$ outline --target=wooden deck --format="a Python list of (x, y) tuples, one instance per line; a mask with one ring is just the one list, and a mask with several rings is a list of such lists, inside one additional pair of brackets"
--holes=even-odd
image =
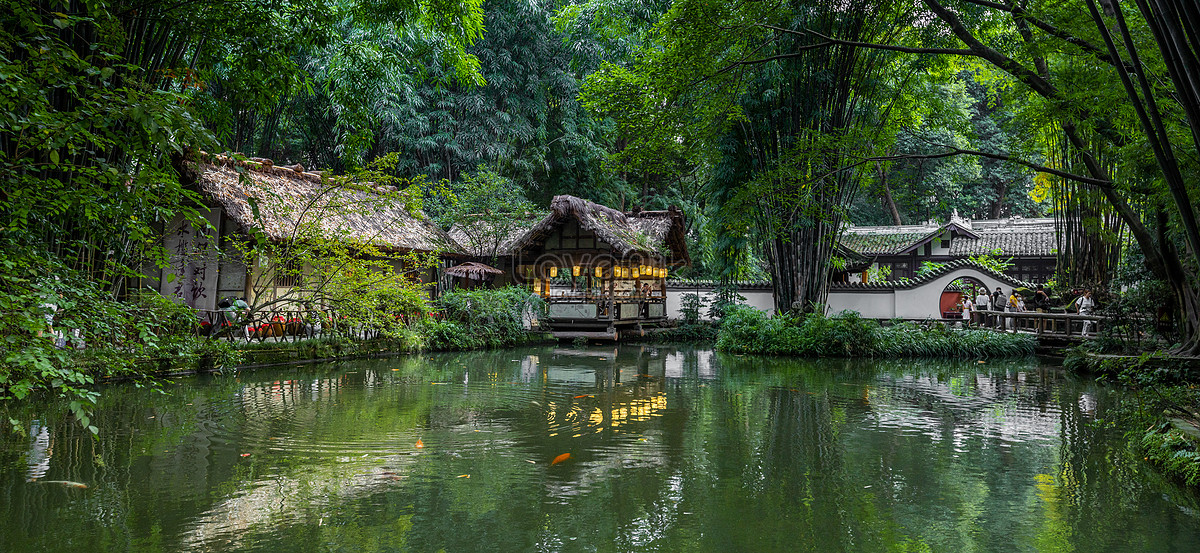
[(545, 298), (548, 304), (548, 314), (541, 322), (542, 326), (550, 331), (556, 338), (565, 339), (582, 338), (598, 340), (618, 340), (621, 333), (642, 333), (643, 326), (656, 326), (666, 321), (664, 296), (561, 296)]

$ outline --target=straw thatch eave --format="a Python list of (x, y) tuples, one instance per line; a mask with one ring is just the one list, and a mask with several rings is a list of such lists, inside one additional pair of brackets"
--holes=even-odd
[(224, 212), (246, 232), (256, 228), (273, 241), (288, 241), (296, 238), (298, 226), (312, 224), (324, 238), (371, 246), (390, 252), (440, 252), (455, 256), (463, 255), (461, 247), (423, 214), (409, 212), (398, 198), (392, 198), (396, 188), (353, 183), (339, 184), (322, 177), (320, 173), (304, 171), (302, 166), (278, 167), (268, 161), (241, 160), (223, 156), (206, 156), (195, 165), (195, 184), (207, 204), (223, 208)]
[(465, 278), (483, 281), (490, 275), (496, 275), (503, 274), (503, 271), (482, 263), (474, 262), (465, 262), (445, 270), (445, 274), (452, 277)]
[(559, 195), (552, 200), (550, 213), (537, 223), (513, 243), (512, 250), (516, 252), (541, 246), (549, 236), (572, 219), (577, 221), (581, 229), (591, 232), (600, 240), (611, 246), (616, 253), (623, 256), (639, 254), (651, 257), (665, 257), (675, 265), (681, 266), (690, 264), (690, 258), (687, 253), (683, 216), (677, 209), (662, 211), (641, 211), (627, 214), (603, 205), (569, 195)]

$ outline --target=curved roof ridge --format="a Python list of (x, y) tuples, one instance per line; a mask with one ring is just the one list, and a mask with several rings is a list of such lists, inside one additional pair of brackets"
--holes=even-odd
[(953, 271), (961, 269), (975, 269), (995, 279), (1015, 287), (1034, 288), (1034, 284), (1016, 279), (970, 259), (962, 259), (946, 263), (920, 276), (892, 281), (865, 283), (830, 283), (830, 289), (849, 290), (859, 289), (868, 290), (893, 289), (909, 289), (924, 285)]

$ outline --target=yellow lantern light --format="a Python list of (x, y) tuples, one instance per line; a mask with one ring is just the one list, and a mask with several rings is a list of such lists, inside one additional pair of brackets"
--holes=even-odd
[(632, 270), (632, 278), (636, 278), (635, 279), (639, 278), (639, 268), (635, 266)]
[(553, 278), (557, 277), (558, 269), (558, 268), (553, 266), (549, 268), (549, 274), (551, 278)]
[(595, 267), (594, 272), (596, 278), (602, 278), (603, 276), (603, 268), (598, 266), (599, 267)]
[(575, 264), (572, 268), (572, 275), (576, 277), (581, 276), (581, 267)]

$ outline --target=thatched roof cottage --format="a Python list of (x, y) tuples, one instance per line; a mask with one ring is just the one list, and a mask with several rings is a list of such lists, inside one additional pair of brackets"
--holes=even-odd
[(453, 227), (449, 234), (472, 256), (503, 269), (506, 274), (496, 280), (497, 284), (514, 283), (528, 286), (551, 302), (548, 325), (557, 331), (612, 336), (617, 326), (661, 321), (664, 315), (665, 281), (669, 269), (687, 266), (691, 263), (686, 244), (684, 215), (676, 208), (658, 211), (637, 210), (625, 212), (569, 195), (554, 197), (547, 214), (530, 214), (511, 222), (481, 219)]
[[(198, 228), (179, 217), (168, 225), (164, 232), (169, 259), (168, 267), (151, 275), (148, 285), (197, 309), (214, 309), (221, 298), (240, 297), (252, 298), (263, 293), (277, 294), (297, 283), (285, 275), (263, 278), (263, 268), (286, 260), (261, 260), (249, 267), (236, 242), (258, 231), (269, 240), (283, 243), (315, 235), (351, 245), (369, 246), (388, 253), (425, 252), (459, 257), (462, 249), (448, 235), (421, 213), (409, 211), (395, 188), (334, 181), (298, 166), (278, 167), (266, 158), (243, 160), (222, 156), (206, 156), (201, 162), (180, 167), (183, 182), (199, 192), (208, 228)], [(425, 282), (435, 281), (436, 275), (429, 271), (415, 276)], [(409, 271), (402, 263), (391, 261), (397, 271)]]

